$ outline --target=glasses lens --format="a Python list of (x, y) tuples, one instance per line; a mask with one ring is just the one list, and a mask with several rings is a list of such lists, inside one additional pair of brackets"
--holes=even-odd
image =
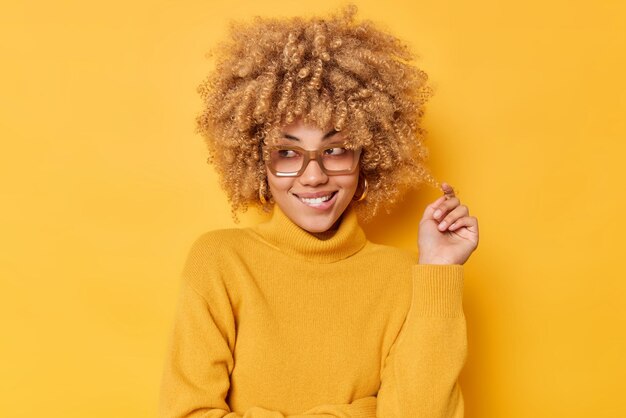
[(272, 149), (270, 152), (270, 163), (275, 171), (283, 173), (290, 173), (299, 171), (302, 166), (305, 157), (298, 150), (286, 149)]
[(333, 146), (335, 147), (323, 149), (321, 154), (324, 167), (327, 171), (334, 172), (349, 171), (354, 167), (355, 161), (355, 151), (351, 149), (348, 149), (342, 146)]

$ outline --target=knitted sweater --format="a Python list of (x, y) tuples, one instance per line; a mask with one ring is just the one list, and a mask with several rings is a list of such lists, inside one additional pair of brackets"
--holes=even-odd
[(463, 398), (457, 380), (466, 358), (466, 324), (462, 306), (463, 265), (417, 265), (417, 254), (368, 241), (351, 206), (343, 213), (339, 228), (320, 239), (297, 226), (275, 205), (271, 219), (254, 227), (217, 230), (200, 234), (191, 247), (182, 274), (178, 303), (161, 383), (159, 414), (163, 418), (186, 417), (270, 418), (301, 417), (459, 418), (463, 416)]

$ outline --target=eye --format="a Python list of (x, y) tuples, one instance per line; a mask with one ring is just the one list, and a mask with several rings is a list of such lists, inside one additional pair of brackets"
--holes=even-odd
[(283, 150), (278, 150), (278, 156), (282, 158), (292, 158), (298, 156), (298, 154), (293, 150), (285, 149), (281, 149)]
[(329, 148), (324, 150), (324, 154), (327, 155), (334, 156), (338, 156), (343, 154), (346, 152), (346, 148), (342, 147), (332, 147), (334, 148)]

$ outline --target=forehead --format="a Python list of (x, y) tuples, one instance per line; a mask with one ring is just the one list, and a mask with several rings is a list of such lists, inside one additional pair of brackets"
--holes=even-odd
[(317, 125), (304, 123), (300, 119), (292, 123), (280, 126), (276, 133), (276, 139), (281, 143), (290, 143), (294, 145), (316, 145), (326, 143), (335, 142), (343, 140), (343, 136), (342, 132), (336, 131), (332, 126), (321, 127)]
[(330, 126), (321, 126), (309, 123), (306, 123), (299, 119), (289, 124), (282, 125), (280, 128), (281, 133), (296, 134), (311, 136), (318, 136), (323, 137), (327, 133), (335, 130)]

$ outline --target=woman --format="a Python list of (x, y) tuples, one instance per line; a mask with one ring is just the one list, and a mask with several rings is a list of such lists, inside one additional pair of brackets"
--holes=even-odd
[(441, 184), (442, 196), (425, 208), (418, 233), (418, 254), (369, 242), (359, 224), (383, 209), (389, 210), (408, 188), (424, 183), (437, 185), (424, 163), (428, 152), (422, 143), (424, 132), (419, 124), (429, 92), (425, 73), (407, 63), (413, 56), (396, 38), (374, 27), (371, 22), (354, 22), (355, 6), (348, 6), (342, 14), (326, 18), (260, 19), (232, 26), (232, 39), (217, 50), (217, 68), (199, 89), (206, 105), (197, 120), (199, 130), (206, 138), (212, 164), (216, 167), (235, 214), (253, 204), (272, 212), (270, 220), (250, 228), (233, 228), (203, 233), (192, 245), (184, 270), (176, 316), (161, 387), (160, 410), (161, 417), (462, 417), (463, 400), (457, 379), (466, 357), (466, 330), (462, 307), (463, 265), (478, 244), (478, 224), (447, 183)]

